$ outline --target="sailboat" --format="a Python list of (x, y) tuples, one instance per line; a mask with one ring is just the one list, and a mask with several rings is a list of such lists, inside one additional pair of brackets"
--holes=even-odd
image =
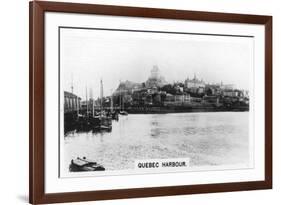
[(100, 129), (103, 130), (107, 131), (111, 131), (112, 127), (112, 118), (110, 112), (106, 112), (103, 108), (103, 83), (101, 79), (100, 83), (100, 87), (101, 85), (100, 90), (100, 117), (99, 115), (100, 121)]
[[(93, 97), (92, 98), (92, 110), (91, 115), (92, 113), (91, 118), (91, 124), (93, 131), (100, 130), (100, 117), (96, 115), (95, 110), (95, 101)], [(93, 96), (93, 95), (91, 92), (91, 96)], [(92, 92), (92, 90), (90, 91)]]
[[(128, 114), (124, 109), (124, 98), (121, 90), (120, 101), (120, 106), (121, 108), (119, 114), (122, 115), (128, 115)], [(122, 100), (122, 104), (121, 102)]]
[(83, 131), (87, 131), (91, 129), (91, 122), (89, 113), (88, 96), (88, 92), (87, 87), (86, 85), (86, 90), (85, 94), (86, 99), (85, 101), (86, 105), (86, 109), (85, 113), (82, 114), (82, 112), (80, 113), (78, 113), (78, 130)]
[[(112, 119), (118, 121), (119, 119), (119, 115), (117, 110), (114, 110), (113, 105), (113, 93), (111, 96), (110, 102), (111, 102), (110, 106), (111, 104), (110, 108)], [(112, 90), (111, 91), (112, 93)]]

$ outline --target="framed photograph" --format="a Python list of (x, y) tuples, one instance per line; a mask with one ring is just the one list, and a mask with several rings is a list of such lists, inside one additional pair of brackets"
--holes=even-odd
[(30, 202), (34, 204), (174, 195), (261, 189), (270, 189), (272, 185), (272, 16), (267, 16), (161, 9), (34, 1), (30, 3)]

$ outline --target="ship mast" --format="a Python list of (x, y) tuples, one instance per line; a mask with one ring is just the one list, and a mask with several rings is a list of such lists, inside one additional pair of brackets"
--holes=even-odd
[(91, 89), (92, 103), (92, 117), (94, 117), (95, 113), (94, 107), (94, 103), (93, 90)]
[(73, 88), (74, 90), (73, 81), (73, 73), (71, 76), (71, 92), (73, 95)]
[(122, 109), (124, 112), (124, 95), (122, 91)]
[(103, 109), (103, 82), (101, 78), (100, 85), (100, 95), (101, 101), (100, 99), (101, 112)]
[(77, 97), (77, 116), (79, 116), (79, 105), (80, 107), (79, 101), (79, 97), (77, 95), (76, 99)]
[[(79, 98), (77, 95), (75, 98), (76, 102), (77, 116), (79, 115)], [(74, 94), (74, 87), (73, 78), (73, 74), (71, 74), (71, 88), (70, 86), (71, 90), (71, 93)]]
[(88, 98), (87, 89), (87, 85), (86, 87), (86, 115), (88, 115)]
[(113, 111), (113, 94), (111, 89), (111, 114)]
[(119, 93), (120, 94), (119, 97), (120, 111), (122, 111), (122, 100), (123, 102), (122, 95), (122, 91), (121, 80), (118, 81), (120, 82), (119, 85), (120, 86)]

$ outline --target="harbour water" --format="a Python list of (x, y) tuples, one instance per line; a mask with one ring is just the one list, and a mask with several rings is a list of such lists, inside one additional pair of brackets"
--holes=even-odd
[(97, 162), (103, 165), (106, 170), (116, 170), (133, 169), (135, 160), (139, 159), (153, 159), (190, 158), (190, 166), (205, 166), (222, 165), (249, 164), (249, 112), (207, 112), (205, 113), (184, 113), (162, 114), (130, 114), (127, 116), (120, 116), (119, 121), (112, 121), (112, 132), (101, 132), (95, 133), (91, 132), (70, 132), (65, 135), (63, 148), (64, 156), (65, 171), (68, 171), (68, 166), (71, 160), (78, 156), (82, 157), (84, 156)]

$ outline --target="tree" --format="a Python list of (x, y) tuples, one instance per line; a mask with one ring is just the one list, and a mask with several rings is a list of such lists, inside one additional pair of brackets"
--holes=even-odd
[(175, 95), (177, 91), (176, 90), (171, 84), (166, 84), (168, 85), (163, 85), (165, 86), (161, 87), (161, 91), (164, 91), (170, 94)]

